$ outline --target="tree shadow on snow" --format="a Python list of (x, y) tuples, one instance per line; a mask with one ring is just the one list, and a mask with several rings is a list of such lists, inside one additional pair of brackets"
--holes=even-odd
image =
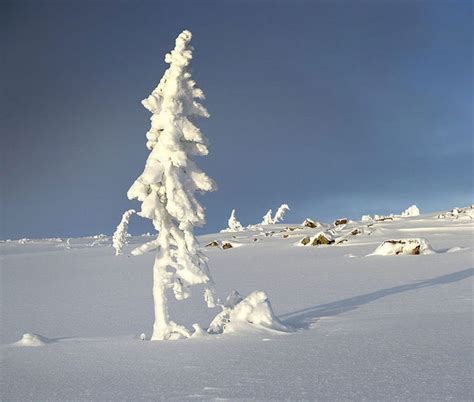
[(374, 292), (345, 299), (300, 310), (280, 316), (279, 318), (283, 323), (296, 329), (307, 329), (316, 322), (319, 318), (335, 316), (339, 314), (354, 310), (361, 306), (385, 297), (400, 293), (438, 285), (447, 284), (463, 280), (474, 275), (474, 268), (470, 268), (465, 270), (409, 284), (384, 289)]

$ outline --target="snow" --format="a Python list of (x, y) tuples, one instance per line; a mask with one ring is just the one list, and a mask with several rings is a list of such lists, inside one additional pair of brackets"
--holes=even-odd
[[(167, 342), (151, 342), (153, 306), (150, 290), (153, 256), (150, 252), (138, 258), (116, 258), (110, 236), (92, 248), (95, 237), (60, 239), (31, 239), (23, 245), (13, 241), (0, 243), (2, 286), (1, 354), (2, 358), (1, 391), (2, 400), (184, 400), (188, 399), (275, 400), (472, 400), (473, 333), (472, 296), (474, 222), (470, 219), (450, 218), (447, 211), (380, 222), (350, 222), (336, 233), (348, 241), (320, 247), (295, 247), (302, 237), (330, 230), (332, 225), (323, 224), (316, 229), (295, 224), (273, 225), (271, 230), (251, 230), (235, 233), (213, 233), (197, 238), (203, 246), (213, 240), (237, 242), (243, 246), (226, 251), (216, 247), (205, 248), (219, 296), (230, 307), (239, 305), (234, 289), (247, 296), (259, 288), (268, 296), (274, 316), (291, 332), (274, 331), (244, 324), (235, 332), (207, 334), (211, 321), (222, 309), (205, 307), (198, 292), (185, 301), (169, 300), (170, 315), (190, 329), (190, 338)], [(427, 239), (436, 254), (399, 257), (365, 257), (387, 239)], [(25, 332), (41, 335), (42, 347), (17, 347)], [(150, 236), (131, 237), (124, 249), (125, 256), (134, 248), (154, 238)], [(357, 235), (348, 235), (357, 228), (367, 228)], [(440, 213), (449, 217), (439, 220)]]

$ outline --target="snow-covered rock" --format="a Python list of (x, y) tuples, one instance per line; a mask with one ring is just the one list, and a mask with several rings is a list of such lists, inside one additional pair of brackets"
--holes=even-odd
[(368, 256), (379, 255), (383, 256), (402, 255), (419, 255), (434, 254), (434, 252), (430, 245), (426, 239), (418, 238), (413, 239), (406, 239), (386, 240), (372, 253)]
[(449, 211), (445, 213), (440, 214), (436, 217), (439, 219), (447, 219), (447, 218), (463, 220), (470, 220), (474, 219), (474, 205), (469, 205), (469, 206), (462, 208), (454, 208)]
[(346, 218), (340, 218), (336, 220), (335, 220), (333, 224), (335, 226), (348, 224), (347, 223), (350, 221)]
[(321, 224), (311, 219), (307, 218), (306, 218), (302, 224), (302, 226), (312, 228), (317, 228), (317, 227), (321, 226)]
[(335, 238), (334, 237), (331, 233), (327, 232), (320, 231), (315, 234), (316, 235), (310, 236), (306, 236), (301, 239), (296, 245), (300, 245), (305, 246), (309, 245), (313, 246), (324, 245), (329, 245), (334, 243), (335, 242)]

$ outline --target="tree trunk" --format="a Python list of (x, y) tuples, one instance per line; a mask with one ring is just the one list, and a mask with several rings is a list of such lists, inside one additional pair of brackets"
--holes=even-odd
[(169, 320), (167, 308), (167, 304), (165, 278), (165, 267), (161, 266), (158, 260), (160, 256), (156, 255), (153, 271), (153, 289), (154, 307), (155, 319), (153, 327), (153, 334), (150, 340), (167, 340), (170, 334)]

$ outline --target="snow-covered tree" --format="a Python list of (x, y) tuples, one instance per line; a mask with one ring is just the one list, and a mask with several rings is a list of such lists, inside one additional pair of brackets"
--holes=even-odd
[(132, 209), (125, 211), (118, 226), (117, 226), (116, 230), (113, 235), (113, 246), (116, 252), (116, 255), (122, 254), (122, 250), (125, 244), (127, 243), (129, 219), (136, 211)]
[(233, 209), (231, 213), (231, 215), (228, 220), (228, 227), (229, 231), (239, 231), (243, 229), (242, 225), (241, 224), (237, 219), (235, 215), (235, 209)]
[(286, 204), (282, 204), (278, 209), (273, 219), (273, 223), (278, 223), (282, 221), (286, 212), (290, 210), (289, 206)]
[(271, 208), (270, 210), (268, 210), (266, 214), (263, 217), (263, 221), (262, 219), (261, 225), (269, 225), (273, 224), (272, 212)]
[(170, 65), (154, 91), (142, 103), (151, 113), (151, 127), (147, 133), (147, 147), (150, 151), (143, 173), (137, 178), (127, 193), (129, 199), (137, 199), (142, 203), (139, 215), (151, 220), (158, 233), (157, 239), (135, 250), (135, 254), (157, 249), (153, 271), (153, 288), (155, 319), (151, 340), (163, 340), (190, 336), (187, 329), (169, 320), (167, 308), (167, 289), (172, 289), (176, 298), (180, 300), (190, 296), (189, 287), (193, 285), (205, 284), (204, 297), (209, 307), (214, 307), (214, 288), (212, 279), (204, 256), (193, 232), (194, 226), (202, 226), (205, 222), (204, 210), (195, 197), (195, 192), (206, 192), (215, 190), (216, 186), (213, 180), (200, 170), (191, 158), (195, 156), (204, 156), (208, 154), (207, 139), (194, 124), (194, 117), (209, 117), (207, 110), (198, 102), (205, 97), (190, 76), (189, 65), (192, 58), (191, 32), (185, 30), (177, 38), (174, 50), (167, 54), (164, 61)]
[(416, 205), (412, 205), (409, 207), (404, 211), (401, 214), (402, 217), (415, 217), (420, 215), (420, 211), (418, 207)]

